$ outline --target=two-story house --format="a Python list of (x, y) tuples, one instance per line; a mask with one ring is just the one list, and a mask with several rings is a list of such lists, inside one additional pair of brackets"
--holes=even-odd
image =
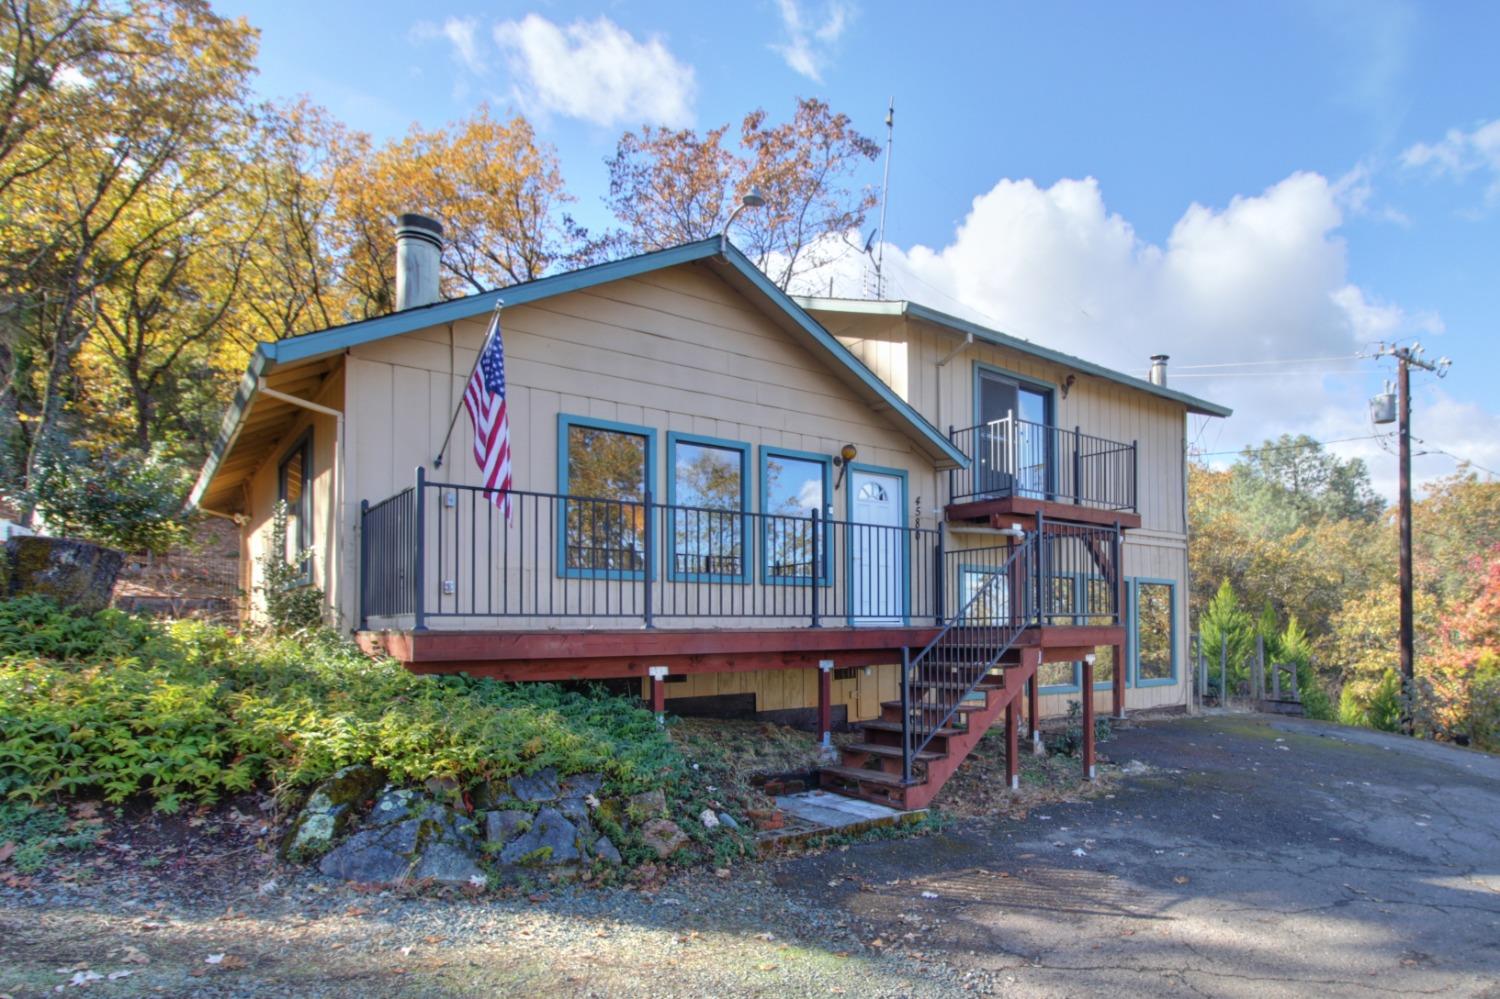
[[(634, 679), (659, 710), (813, 714), (824, 732), (844, 721), (864, 730), (823, 775), (828, 785), (883, 802), (924, 805), (992, 722), (1006, 725), (1013, 772), (1022, 712), (1031, 724), (1080, 700), (1086, 714), (1187, 703), (1185, 435), (1187, 413), (1228, 416), (1228, 409), (1166, 388), (1162, 370), (1142, 380), (909, 303), (789, 298), (725, 240), (710, 239), (455, 300), (437, 300), (438, 226), (419, 216), (404, 216), (398, 239), (398, 310), (389, 315), (259, 346), (192, 497), (200, 508), (243, 517), (243, 588), (254, 593), (278, 499), (290, 511), (286, 558), (308, 550), (306, 581), (323, 589), (331, 620), (414, 669), (520, 680)], [(514, 487), (502, 501), (482, 487), (462, 395), (497, 308), (503, 339)]]

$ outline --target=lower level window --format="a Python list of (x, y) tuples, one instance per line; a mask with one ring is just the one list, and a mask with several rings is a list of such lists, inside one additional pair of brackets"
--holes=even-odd
[(965, 568), (960, 573), (960, 606), (965, 608), (965, 621), (980, 624), (1000, 625), (1011, 621), (1011, 607), (1009, 579), (1005, 574), (993, 570)]
[(1135, 642), (1137, 666), (1137, 682), (1168, 681), (1175, 679), (1173, 583), (1140, 581), (1136, 585), (1136, 627)]

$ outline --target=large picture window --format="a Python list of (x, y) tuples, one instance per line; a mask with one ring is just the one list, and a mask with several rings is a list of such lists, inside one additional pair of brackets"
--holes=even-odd
[(646, 493), (650, 483), (655, 433), (648, 428), (563, 416), (559, 422), (561, 493), (567, 497), (561, 504), (564, 528), (560, 538), (560, 567), (567, 575), (638, 575), (644, 571), (646, 560)]
[(1135, 585), (1135, 626), (1134, 641), (1136, 664), (1136, 680), (1138, 684), (1169, 683), (1176, 681), (1174, 584), (1166, 581), (1138, 580)]
[(827, 514), (830, 490), (830, 461), (826, 457), (807, 453), (764, 450), (762, 454), (763, 572), (768, 581), (808, 581), (813, 575), (815, 546), (819, 554), (818, 579), (831, 583), (831, 560), (825, 532), (819, 532), (815, 543), (813, 513)]
[(286, 550), (283, 554), (289, 564), (299, 565), (306, 581), (311, 581), (311, 564), (307, 555), (313, 543), (313, 518), (311, 481), (313, 476), (311, 431), (308, 431), (283, 457), (278, 468), (278, 499), (286, 504), (287, 512)]
[(668, 572), (675, 578), (739, 581), (748, 579), (750, 550), (747, 513), (748, 503), (748, 446), (740, 443), (668, 434), (668, 446), (671, 475), (668, 500), (671, 510), (671, 553)]

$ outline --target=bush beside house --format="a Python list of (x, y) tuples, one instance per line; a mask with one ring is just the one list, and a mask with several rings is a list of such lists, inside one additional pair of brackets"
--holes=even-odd
[[(143, 798), (163, 813), (213, 804), (227, 796), (253, 790), (272, 791), (295, 823), (287, 843), (303, 859), (317, 859), (347, 834), (381, 842), (406, 862), (400, 874), (419, 877), (433, 850), (449, 859), (445, 871), (474, 872), (450, 854), (460, 850), (491, 873), (504, 862), (543, 867), (556, 856), (575, 865), (656, 860), (730, 856), (747, 850), (749, 840), (730, 823), (708, 827), (695, 816), (743, 813), (743, 806), (707, 785), (640, 702), (598, 690), (412, 675), (394, 661), (371, 659), (329, 632), (308, 631), (285, 637), (241, 635), (195, 621), (161, 624), (111, 610), (80, 616), (35, 597), (0, 602), (0, 800), (46, 805), (71, 796), (121, 803)], [(326, 824), (328, 836), (296, 838), (310, 821)], [(529, 834), (537, 845), (504, 853)]]

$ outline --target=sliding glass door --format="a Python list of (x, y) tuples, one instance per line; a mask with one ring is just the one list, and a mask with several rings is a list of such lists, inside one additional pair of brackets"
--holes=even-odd
[(980, 426), (976, 433), (977, 483), (982, 494), (994, 496), (1018, 495), (1030, 498), (1046, 499), (1052, 491), (1051, 460), (1052, 444), (1048, 430), (1051, 400), (1050, 392), (992, 370), (981, 368), (977, 370), (976, 401)]

